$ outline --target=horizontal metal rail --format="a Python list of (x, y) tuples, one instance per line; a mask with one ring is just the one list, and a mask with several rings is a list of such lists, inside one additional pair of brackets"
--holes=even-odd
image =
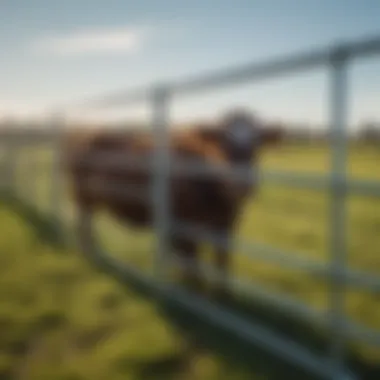
[[(271, 183), (277, 183), (289, 186), (313, 190), (328, 190), (338, 185), (342, 193), (349, 192), (361, 195), (380, 197), (380, 181), (355, 179), (342, 181), (337, 178), (332, 179), (326, 174), (310, 174), (291, 171), (255, 170), (249, 167), (240, 167), (236, 165), (217, 165), (215, 164), (205, 165), (176, 157), (170, 164), (171, 173), (181, 176), (222, 176), (237, 181), (255, 184), (263, 181)], [(109, 169), (121, 169), (131, 167), (135, 169), (144, 170), (149, 169), (154, 171), (154, 163), (152, 155), (140, 156), (126, 153), (102, 153), (98, 152), (95, 157), (79, 159), (75, 164), (85, 166), (91, 168), (93, 165), (99, 168), (111, 165)]]
[(219, 87), (237, 85), (249, 81), (264, 79), (275, 78), (276, 76), (297, 73), (314, 68), (323, 66), (329, 63), (334, 56), (341, 55), (352, 58), (362, 56), (366, 56), (374, 54), (380, 54), (380, 37), (377, 36), (373, 38), (351, 43), (341, 44), (337, 44), (330, 48), (313, 51), (306, 53), (294, 54), (290, 56), (282, 58), (276, 58), (268, 62), (249, 64), (230, 70), (222, 70), (217, 73), (210, 73), (169, 84), (169, 88), (173, 94), (182, 94), (203, 91)]
[[(375, 36), (355, 41), (337, 43), (329, 47), (311, 51), (306, 53), (293, 54), (289, 56), (282, 57), (278, 57), (262, 63), (255, 62), (236, 66), (235, 68), (230, 68), (194, 76), (184, 80), (171, 81), (167, 81), (164, 86), (171, 95), (180, 95), (191, 94), (207, 90), (216, 89), (223, 86), (229, 86), (236, 85), (243, 82), (272, 78), (276, 76), (289, 74), (320, 67), (327, 66), (335, 56), (342, 55), (350, 59), (380, 54), (380, 36)], [(151, 88), (157, 86), (148, 86), (144, 88), (138, 88), (134, 90), (120, 91), (104, 96), (99, 96), (83, 102), (77, 102), (62, 108), (66, 109), (75, 108), (88, 108), (132, 105), (150, 100)]]
[[(219, 308), (207, 300), (197, 297), (190, 293), (178, 288), (169, 288), (168, 295), (187, 308), (197, 313), (198, 315), (206, 317), (215, 324), (233, 332), (242, 339), (253, 344), (260, 344), (260, 346), (280, 356), (289, 362), (296, 363), (300, 366), (309, 371), (324, 378), (332, 376), (330, 368), (324, 358), (320, 358), (310, 352), (304, 347), (290, 340), (285, 339), (265, 328), (260, 324), (255, 324), (244, 319), (226, 310)], [(341, 372), (341, 379), (347, 380), (357, 378), (352, 374), (349, 371)]]
[[(270, 262), (274, 262), (284, 267), (306, 271), (320, 277), (330, 278), (332, 275), (330, 267), (326, 264), (310, 259), (304, 259), (300, 253), (288, 252), (255, 242), (251, 240), (247, 242), (237, 238), (229, 239), (223, 234), (213, 231), (207, 231), (202, 226), (198, 226), (182, 221), (176, 220), (172, 227), (175, 233), (194, 239), (206, 241), (216, 246), (224, 248), (232, 245), (233, 249), (243, 253), (250, 258), (258, 258)], [(346, 283), (368, 289), (374, 292), (380, 292), (380, 277), (362, 271), (346, 269), (343, 275)]]
[[(235, 288), (238, 294), (242, 294), (253, 300), (258, 300), (286, 313), (291, 316), (316, 325), (328, 331), (331, 327), (329, 324), (329, 313), (318, 311), (311, 307), (307, 306), (293, 297), (282, 293), (273, 292), (252, 280), (243, 280), (234, 276), (230, 275), (227, 280), (230, 288)], [(346, 328), (348, 337), (380, 348), (380, 333), (376, 330), (368, 328), (347, 319), (342, 321)], [(172, 266), (186, 269), (196, 271), (198, 268), (192, 268), (191, 260), (187, 260), (180, 257), (180, 252), (176, 251), (171, 257), (171, 262)], [(202, 272), (209, 279), (217, 282), (221, 275), (217, 268), (203, 262), (200, 266)]]
[[(304, 369), (324, 378), (331, 376), (331, 370), (327, 363), (326, 359), (316, 356), (307, 349), (299, 344), (284, 338), (260, 325), (236, 315), (199, 296), (193, 294), (172, 284), (155, 282), (154, 287), (165, 297), (178, 304), (191, 312), (195, 313), (201, 317), (213, 322), (217, 326), (231, 332), (250, 344), (255, 345), (259, 345), (289, 362), (294, 363)], [(98, 249), (92, 252), (90, 258), (94, 263), (110, 273), (117, 276), (121, 280), (132, 277), (143, 283), (145, 287), (154, 285), (149, 283), (149, 278), (140, 271), (121, 264), (119, 260), (113, 258)], [(342, 373), (342, 379), (347, 380), (357, 380), (356, 376), (347, 370)]]
[[(314, 190), (329, 190), (335, 186), (339, 186), (341, 191), (364, 196), (380, 197), (380, 180), (350, 179), (352, 180), (339, 181), (339, 179), (332, 179), (328, 174), (313, 174), (288, 170), (266, 170), (260, 169), (256, 170), (234, 166), (208, 166), (177, 159), (169, 164), (177, 175), (186, 176), (201, 176), (220, 175), (227, 176), (235, 180), (249, 183), (264, 182), (275, 183), (293, 187)], [(139, 157), (135, 155), (129, 155), (125, 152), (121, 153), (102, 153), (98, 152), (94, 158), (88, 159), (79, 159), (76, 164), (83, 165), (88, 165), (89, 169), (92, 165), (99, 165), (103, 166), (112, 165), (112, 169), (132, 167), (138, 169), (153, 169), (153, 156)], [(45, 157), (39, 157), (39, 160), (45, 163)]]
[[(231, 239), (221, 233), (204, 229), (203, 226), (198, 226), (184, 221), (176, 220), (172, 220), (170, 232), (196, 240), (201, 240), (206, 241), (218, 247), (224, 248), (232, 245), (233, 249), (240, 252), (249, 258), (253, 258), (278, 264), (286, 268), (305, 271), (328, 280), (333, 274), (329, 265), (312, 259), (305, 259), (301, 253), (281, 250), (268, 245), (252, 241), (248, 242), (235, 237)], [(126, 187), (114, 186), (109, 181), (107, 184), (93, 183), (89, 182), (87, 185), (89, 190), (94, 191), (99, 191), (105, 194), (122, 199), (134, 199), (143, 202), (151, 202), (150, 192), (149, 188), (136, 184), (130, 184)], [(346, 269), (343, 275), (347, 284), (370, 290), (377, 293), (380, 292), (380, 276), (373, 275), (363, 271), (350, 269)]]

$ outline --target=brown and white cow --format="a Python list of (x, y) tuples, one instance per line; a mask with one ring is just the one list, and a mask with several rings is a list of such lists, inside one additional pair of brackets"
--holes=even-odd
[[(234, 165), (257, 168), (261, 148), (280, 139), (282, 133), (276, 128), (266, 127), (253, 115), (243, 110), (235, 110), (224, 116), (218, 126), (197, 126), (191, 130), (170, 132), (171, 141), (170, 145), (171, 161), (169, 185), (169, 200), (170, 220), (174, 222), (173, 227), (179, 222), (197, 226), (230, 237), (245, 201), (258, 184), (237, 181), (220, 171), (216, 171), (207, 176), (190, 174), (174, 169), (177, 162), (189, 162), (196, 163), (206, 169), (233, 169)], [(137, 228), (151, 228), (154, 221), (154, 208), (150, 197), (153, 178), (150, 164), (154, 163), (154, 138), (146, 132), (111, 132), (103, 131), (95, 134), (68, 150), (67, 165), (73, 187), (74, 200), (79, 212), (79, 234), (83, 249), (87, 250), (91, 244), (90, 225), (91, 216), (100, 208), (106, 209), (114, 216), (128, 225)], [(199, 249), (200, 241), (191, 236), (181, 234), (172, 227), (169, 232), (169, 239), (172, 250), (177, 253), (190, 264), (192, 269), (184, 271), (185, 279), (193, 284), (201, 285), (202, 281), (199, 268)], [(230, 248), (228, 244), (224, 247), (215, 247), (215, 266), (225, 280), (230, 266)], [(103, 154), (117, 154), (118, 158), (107, 164)], [(226, 291), (223, 280), (218, 288), (220, 293)], [(139, 158), (136, 165), (131, 164), (131, 158)], [(146, 165), (140, 166), (141, 161), (145, 161)], [(136, 192), (136, 197), (130, 192)]]

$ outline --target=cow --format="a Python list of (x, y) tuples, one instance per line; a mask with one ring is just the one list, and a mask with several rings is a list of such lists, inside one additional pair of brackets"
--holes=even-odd
[[(170, 142), (170, 163), (168, 177), (168, 206), (170, 227), (167, 233), (170, 251), (189, 264), (183, 268), (183, 279), (196, 289), (202, 290), (204, 283), (201, 273), (199, 260), (200, 241), (193, 236), (184, 234), (174, 228), (179, 222), (191, 225), (226, 236), (225, 244), (215, 246), (215, 268), (219, 274), (219, 280), (215, 296), (225, 296), (228, 292), (227, 280), (230, 263), (230, 243), (233, 230), (246, 200), (257, 188), (257, 181), (238, 181), (220, 169), (231, 170), (236, 166), (257, 169), (260, 150), (265, 146), (279, 141), (282, 135), (279, 129), (264, 125), (256, 115), (243, 109), (234, 109), (224, 115), (217, 124), (200, 125), (182, 131), (174, 130), (169, 132)], [(79, 240), (84, 251), (88, 251), (92, 243), (90, 226), (92, 217), (97, 210), (104, 209), (130, 227), (141, 229), (152, 227), (155, 221), (153, 204), (149, 195), (154, 182), (152, 166), (156, 161), (154, 156), (155, 140), (150, 133), (133, 130), (121, 132), (102, 131), (84, 139), (74, 147), (69, 147), (66, 164), (72, 187), (74, 202), (79, 213)], [(180, 166), (176, 169), (178, 163), (191, 163), (201, 168), (208, 169), (208, 175), (189, 174)], [(111, 153), (114, 159), (106, 160)]]

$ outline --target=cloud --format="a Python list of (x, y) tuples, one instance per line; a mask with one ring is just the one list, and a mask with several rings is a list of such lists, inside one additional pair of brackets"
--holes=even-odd
[(54, 36), (44, 37), (32, 42), (30, 47), (32, 51), (49, 53), (60, 56), (73, 56), (93, 54), (130, 54), (135, 53), (139, 49), (146, 38), (147, 30), (142, 28), (131, 29), (129, 28), (116, 28), (112, 29), (108, 29), (90, 30), (78, 32), (60, 36)]

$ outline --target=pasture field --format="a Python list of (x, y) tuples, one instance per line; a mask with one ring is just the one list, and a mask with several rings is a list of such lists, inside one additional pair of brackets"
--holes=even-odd
[[(150, 363), (174, 357), (182, 349), (180, 337), (157, 314), (149, 303), (123, 290), (109, 279), (93, 272), (75, 252), (69, 252), (65, 255), (55, 255), (54, 249), (37, 240), (31, 229), (6, 207), (2, 207), (0, 215), (1, 231), (0, 243), (1, 259), (0, 293), (1, 333), (6, 337), (0, 340), (13, 345), (20, 340), (28, 343), (27, 355), (17, 355), (2, 347), (0, 367), (5, 371), (23, 357), (17, 378), (50, 379), (160, 379), (158, 370), (152, 374), (143, 370)], [(301, 189), (267, 182), (262, 184), (257, 194), (248, 203), (235, 235), (321, 262), (329, 261), (330, 218), (329, 194), (317, 190)], [(327, 310), (329, 303), (326, 283), (318, 277), (234, 252), (233, 272), (237, 276), (264, 286), (280, 294), (292, 296), (319, 310)], [(347, 199), (347, 242), (349, 267), (380, 276), (380, 198), (351, 195)], [(152, 234), (132, 231), (120, 226), (106, 215), (100, 215), (96, 226), (102, 245), (113, 255), (149, 273), (152, 268)], [(51, 212), (50, 183), (51, 152), (46, 146), (35, 148), (23, 148), (17, 168), (17, 189), (20, 197), (34, 203), (41, 211)], [(329, 156), (327, 148), (321, 144), (290, 144), (263, 152), (262, 166), (267, 169), (315, 173), (326, 173), (329, 167)], [(380, 331), (380, 304), (378, 294), (348, 288), (346, 300), (347, 315), (353, 320)], [(361, 145), (350, 146), (348, 165), (349, 178), (380, 180), (380, 146)], [(226, 364), (216, 356), (205, 354), (196, 363), (197, 379), (253, 379), (252, 375)], [(380, 351), (359, 342), (353, 342), (356, 352), (368, 361), (380, 363)], [(35, 338), (33, 332), (36, 324), (47, 320), (59, 328)], [(68, 225), (73, 220), (74, 212), (66, 193), (63, 208)], [(205, 246), (205, 259), (210, 260), (209, 247)], [(170, 374), (166, 373), (161, 379), (171, 379)], [(264, 374), (259, 373), (257, 378), (269, 378)]]

